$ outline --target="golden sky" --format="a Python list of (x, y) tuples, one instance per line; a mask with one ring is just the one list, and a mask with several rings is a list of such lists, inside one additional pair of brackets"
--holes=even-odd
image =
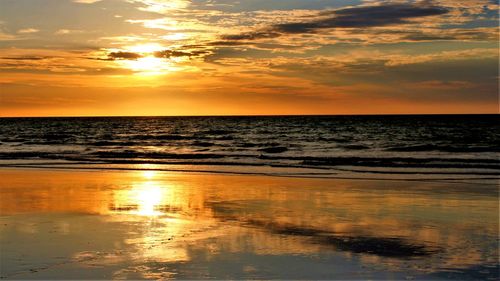
[(391, 1), (369, 0), (60, 0), (1, 0), (0, 8), (0, 116), (83, 116), (106, 115), (241, 115), (264, 114), (359, 114), (414, 113), (498, 113), (498, 0), (406, 0)]

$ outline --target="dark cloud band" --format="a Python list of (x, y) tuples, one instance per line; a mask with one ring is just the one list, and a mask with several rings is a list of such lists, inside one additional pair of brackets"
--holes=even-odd
[(204, 55), (208, 53), (208, 51), (199, 50), (191, 51), (187, 51), (169, 50), (165, 50), (163, 51), (159, 51), (154, 53), (154, 56), (158, 58), (163, 58), (182, 57), (187, 57), (191, 58), (192, 57), (196, 57)]
[(277, 24), (262, 30), (232, 35), (221, 36), (223, 40), (233, 41), (246, 40), (252, 40), (278, 37), (287, 34), (313, 33), (319, 30), (335, 28), (361, 28), (376, 27), (407, 23), (411, 19), (432, 16), (442, 15), (448, 13), (447, 9), (442, 7), (431, 5), (426, 3), (422, 4), (388, 4), (376, 6), (369, 6), (349, 8), (332, 11), (327, 11), (319, 13), (312, 19), (308, 21)]
[(121, 51), (117, 52), (112, 52), (108, 54), (108, 57), (113, 60), (118, 59), (126, 59), (131, 60), (138, 59), (142, 57), (142, 55), (136, 53), (130, 52), (124, 52)]

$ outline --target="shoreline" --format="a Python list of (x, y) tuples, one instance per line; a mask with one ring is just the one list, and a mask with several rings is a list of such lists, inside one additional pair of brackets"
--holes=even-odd
[(137, 172), (146, 171), (195, 174), (200, 173), (210, 175), (261, 176), (291, 178), (300, 179), (300, 178), (309, 179), (367, 180), (382, 181), (449, 182), (468, 184), (476, 184), (493, 185), (497, 186), (500, 179), (500, 174), (496, 173), (446, 171), (446, 169), (432, 169), (432, 171), (395, 171), (387, 166), (383, 171), (373, 170), (345, 170), (340, 168), (336, 169), (322, 169), (294, 167), (255, 166), (253, 167), (233, 165), (205, 165), (201, 164), (193, 165), (171, 164), (106, 164), (84, 163), (25, 163), (9, 164), (0, 162), (0, 170), (8, 169), (44, 170), (49, 171), (53, 170), (68, 171), (122, 171)]

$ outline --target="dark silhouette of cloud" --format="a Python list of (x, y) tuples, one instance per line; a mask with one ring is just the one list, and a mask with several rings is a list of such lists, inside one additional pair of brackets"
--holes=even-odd
[[(423, 5), (413, 4), (388, 4), (390, 5), (373, 6), (349, 8), (335, 11), (325, 12), (321, 14), (328, 15), (332, 15), (335, 17), (310, 23), (312, 28), (345, 27), (352, 28), (382, 26), (406, 23), (407, 19), (447, 14), (448, 10), (442, 7), (434, 6), (427, 4)], [(288, 27), (286, 24), (282, 26), (286, 29)]]
[(47, 59), (49, 57), (32, 56), (18, 56), (16, 57), (1, 57), (0, 59), (14, 60), (25, 61), (35, 61)]
[[(281, 30), (277, 29), (276, 32), (274, 29), (278, 26), (274, 26), (274, 27), (268, 30), (252, 32), (238, 34), (230, 35), (226, 35), (222, 36), (222, 39), (227, 40), (233, 40), (237, 41), (242, 40), (251, 40), (269, 38), (273, 38), (278, 37), (282, 35), (282, 33), (286, 33)], [(280, 32), (277, 31), (279, 30)]]
[(194, 57), (201, 56), (209, 53), (208, 52), (208, 51), (201, 50), (189, 51), (167, 50), (162, 50), (164, 51), (159, 51), (154, 53), (154, 56), (158, 58), (163, 58), (182, 57)]
[(287, 34), (315, 33), (317, 30), (336, 28), (361, 28), (378, 27), (391, 25), (404, 24), (410, 22), (407, 20), (430, 16), (442, 15), (449, 12), (446, 8), (433, 5), (427, 1), (419, 4), (399, 3), (374, 6), (367, 6), (348, 8), (337, 10), (320, 12), (312, 20), (299, 22), (284, 23), (273, 25), (265, 29), (251, 32), (222, 36), (223, 40), (233, 41), (248, 40), (252, 40), (278, 37)]
[(142, 55), (135, 53), (131, 52), (127, 52), (120, 51), (116, 52), (112, 52), (108, 54), (108, 58), (111, 60), (121, 59), (134, 60), (142, 57)]
[[(194, 50), (190, 51), (172, 50), (165, 50), (159, 51), (153, 53), (154, 57), (159, 58), (165, 58), (167, 59), (177, 57), (190, 57), (188, 58), (196, 57), (200, 57), (208, 54), (211, 52), (204, 50)], [(123, 60), (135, 60), (144, 57), (146, 55), (142, 54), (133, 52), (121, 51), (113, 52), (108, 53), (106, 58), (90, 58), (93, 59), (106, 61)]]

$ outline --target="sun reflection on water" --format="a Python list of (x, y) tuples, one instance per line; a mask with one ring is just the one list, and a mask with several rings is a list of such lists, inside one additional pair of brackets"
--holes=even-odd
[(160, 205), (162, 201), (163, 193), (161, 187), (157, 186), (152, 182), (145, 182), (143, 186), (133, 189), (132, 191), (137, 203), (138, 208), (136, 214), (143, 216), (155, 216), (163, 214), (155, 209)]
[(142, 176), (146, 179), (150, 180), (154, 178), (155, 176), (156, 178), (157, 172), (158, 171), (150, 170), (144, 170), (146, 171), (142, 171)]
[(110, 206), (110, 210), (119, 213), (127, 213), (142, 216), (158, 216), (162, 214), (161, 207), (163, 206), (166, 199), (166, 191), (170, 188), (163, 183), (159, 183), (153, 179), (157, 176), (157, 171), (149, 170), (145, 170), (138, 173), (139, 177), (145, 181), (134, 182), (131, 189), (117, 190), (115, 193), (115, 198), (114, 203)]

